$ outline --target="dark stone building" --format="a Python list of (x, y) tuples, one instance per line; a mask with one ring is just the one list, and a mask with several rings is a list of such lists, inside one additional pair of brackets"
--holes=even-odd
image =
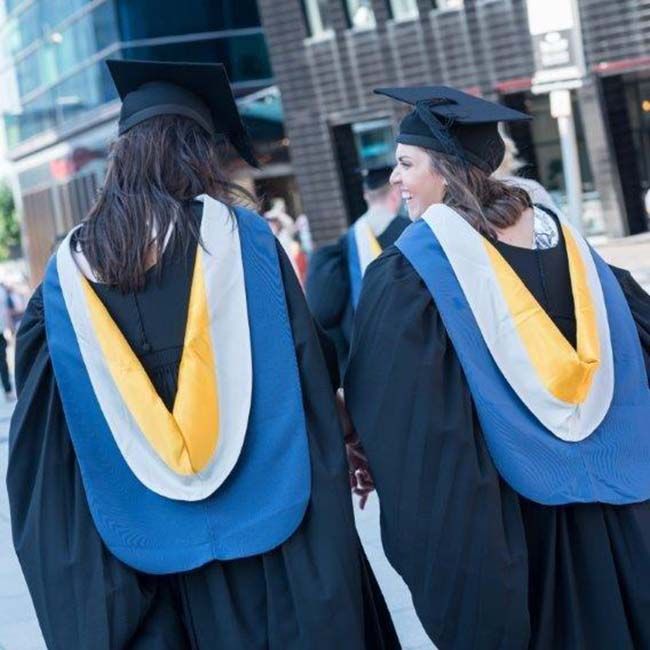
[[(392, 135), (400, 110), (394, 103), (372, 94), (373, 87), (403, 84), (447, 84), (500, 101), (535, 115), (532, 125), (520, 125), (509, 132), (516, 142), (528, 176), (540, 179), (562, 204), (564, 185), (559, 138), (555, 120), (550, 115), (548, 94), (532, 95), (531, 88), (535, 68), (525, 0), (351, 0), (258, 0), (276, 82), (281, 91), (293, 165), (305, 209), (318, 243), (331, 240), (363, 211), (358, 166), (392, 158)], [(647, 230), (643, 197), (650, 184), (650, 0), (578, 0), (587, 72), (582, 88), (572, 91), (583, 184), (584, 220), (588, 232), (619, 235)]]

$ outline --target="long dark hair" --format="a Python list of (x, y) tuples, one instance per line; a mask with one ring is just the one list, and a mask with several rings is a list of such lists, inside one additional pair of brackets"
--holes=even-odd
[(497, 240), (497, 231), (516, 224), (524, 210), (532, 206), (528, 193), (523, 189), (496, 179), (472, 164), (465, 164), (453, 157), (427, 150), (434, 171), (443, 177), (446, 182), (446, 191), (442, 202), (454, 209), (480, 233), (490, 239)]
[(191, 119), (179, 116), (165, 115), (142, 122), (115, 140), (110, 149), (108, 168), (103, 186), (75, 239), (75, 245), (81, 248), (98, 279), (125, 292), (138, 291), (144, 284), (148, 259), (160, 260), (168, 231), (174, 225), (168, 246), (181, 246), (185, 250), (194, 241), (200, 241), (199, 227), (190, 215), (191, 201), (200, 194), (207, 194), (229, 205), (238, 204), (255, 205), (255, 200), (247, 191), (226, 179), (223, 170), (227, 144), (218, 142)]

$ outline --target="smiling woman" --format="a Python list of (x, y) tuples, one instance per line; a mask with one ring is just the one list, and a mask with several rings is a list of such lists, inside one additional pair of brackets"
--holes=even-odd
[(475, 166), (466, 166), (451, 156), (410, 145), (398, 144), (396, 150), (397, 164), (391, 177), (391, 182), (399, 186), (403, 198), (406, 202), (411, 219), (418, 219), (430, 205), (445, 204), (455, 209), (480, 233), (494, 241), (500, 233), (510, 240), (517, 231), (526, 229), (530, 231), (528, 239), (532, 242), (532, 206), (530, 198), (526, 191), (490, 176)]
[(415, 222), (368, 268), (359, 300), (345, 384), (346, 403), (365, 450), (380, 500), (382, 538), (388, 558), (407, 583), (423, 627), (440, 650), (490, 650), (494, 648), (580, 650), (650, 647), (650, 487), (650, 439), (646, 433), (650, 409), (650, 299), (626, 272), (607, 266), (570, 225), (547, 205), (532, 205), (528, 193), (491, 178), (505, 151), (496, 123), (528, 118), (524, 115), (447, 87), (387, 88), (380, 92), (414, 106), (401, 123), (392, 182), (399, 187)]
[(414, 220), (419, 219), (428, 206), (442, 202), (447, 182), (443, 176), (437, 172), (428, 153), (424, 149), (412, 145), (398, 144), (396, 150), (396, 157), (397, 163), (390, 178), (390, 182), (398, 186), (403, 199), (406, 203), (410, 218)]

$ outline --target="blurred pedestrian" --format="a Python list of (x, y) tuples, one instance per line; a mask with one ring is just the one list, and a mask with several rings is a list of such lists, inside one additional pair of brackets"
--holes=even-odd
[(519, 173), (526, 164), (518, 158), (519, 153), (515, 143), (505, 132), (501, 127), (498, 132), (504, 143), (505, 150), (503, 160), (492, 176), (501, 181), (523, 189), (527, 192), (533, 204), (539, 204), (547, 208), (556, 213), (560, 213), (559, 209), (549, 193), (541, 184), (533, 179), (522, 177)]
[(11, 336), (17, 331), (25, 311), (26, 299), (19, 287), (11, 284), (4, 284), (4, 288), (6, 292), (6, 305), (8, 313), (8, 320)]
[(392, 167), (386, 165), (364, 170), (364, 197), (368, 208), (335, 244), (325, 246), (315, 252), (310, 261), (307, 278), (306, 291), (308, 303), (316, 319), (337, 349), (342, 378), (347, 362), (354, 314), (359, 298), (363, 277), (368, 266), (385, 248), (391, 246), (411, 221), (399, 215), (402, 199), (398, 188), (391, 186), (389, 182)]
[(309, 261), (313, 252), (313, 243), (310, 226), (308, 218), (305, 214), (300, 214), (296, 219), (296, 227), (301, 248)]
[(48, 648), (63, 649), (205, 649), (291, 648), (380, 650), (399, 647), (392, 623), (355, 531), (341, 430), (337, 418), (333, 386), (306, 303), (288, 259), (263, 218), (241, 205), (248, 197), (222, 175), (228, 140), (248, 163), (256, 164), (222, 64), (153, 63), (121, 60), (108, 63), (123, 105), (102, 191), (83, 224), (69, 233), (48, 265), (44, 282), (31, 299), (18, 336), (16, 371), (19, 398), (11, 428), (7, 479), (14, 542)]
[(533, 205), (529, 192), (491, 176), (505, 155), (496, 126), (498, 122), (530, 119), (527, 115), (444, 86), (381, 89), (377, 91), (413, 107), (400, 125), (392, 183), (401, 189), (415, 223), (367, 271), (358, 308), (345, 384), (346, 405), (365, 451), (380, 501), (382, 537), (387, 556), (409, 586), (420, 621), (437, 647), (443, 650), (650, 648), (650, 387), (650, 298), (626, 271), (607, 266), (563, 216), (540, 204)]
[(4, 283), (0, 283), (0, 377), (6, 401), (13, 401), (15, 398), (13, 391), (10, 375), (7, 356), (7, 347), (8, 343), (6, 335), (12, 331), (12, 310), (13, 304), (9, 287)]
[(264, 216), (268, 221), (272, 231), (284, 249), (302, 286), (304, 285), (307, 265), (307, 259), (305, 254), (301, 247), (298, 228), (297, 224), (294, 220), (288, 213), (285, 200), (279, 197), (275, 197), (272, 201), (271, 209), (264, 213)]

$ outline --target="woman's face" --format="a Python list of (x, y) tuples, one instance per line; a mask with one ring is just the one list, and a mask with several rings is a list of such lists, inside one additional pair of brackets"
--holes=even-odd
[(400, 188), (401, 194), (407, 206), (410, 218), (415, 221), (423, 214), (430, 205), (442, 202), (445, 192), (445, 182), (442, 176), (434, 171), (428, 153), (420, 147), (399, 143), (396, 149), (396, 157), (397, 163), (390, 177), (390, 182)]

